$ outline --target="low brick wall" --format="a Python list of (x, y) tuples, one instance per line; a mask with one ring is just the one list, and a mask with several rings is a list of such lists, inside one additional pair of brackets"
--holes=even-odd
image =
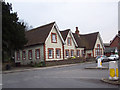
[(90, 59), (84, 59), (79, 58), (75, 59), (71, 59), (61, 60), (47, 61), (46, 63), (46, 66), (51, 66), (60, 65), (71, 64), (80, 63), (92, 61), (96, 60), (92, 58)]

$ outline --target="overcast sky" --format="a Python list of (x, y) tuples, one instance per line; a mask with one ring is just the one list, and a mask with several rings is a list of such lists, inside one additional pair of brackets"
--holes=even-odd
[(58, 26), (60, 30), (71, 29), (73, 33), (74, 31), (75, 33), (75, 27), (78, 27), (80, 31), (80, 34), (85, 34), (99, 31), (104, 43), (107, 43), (114, 38), (118, 31), (118, 0), (4, 0), (10, 3), (12, 3), (13, 11), (18, 13), (19, 19), (23, 20), (28, 23), (28, 24), (33, 26), (33, 28), (49, 23), (55, 21)]

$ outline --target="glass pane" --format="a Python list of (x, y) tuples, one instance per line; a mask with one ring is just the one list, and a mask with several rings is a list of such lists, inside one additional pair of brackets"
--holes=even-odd
[(70, 38), (68, 38), (68, 43), (70, 46)]
[(58, 49), (56, 53), (57, 53), (57, 56), (60, 56), (60, 51)]
[(23, 59), (25, 59), (25, 51), (23, 51)]
[(18, 59), (20, 59), (20, 53), (18, 51), (17, 54)]
[(29, 59), (32, 59), (32, 51), (29, 51)]
[(77, 51), (77, 56), (79, 56), (79, 51)]
[(37, 56), (38, 59), (39, 57), (39, 53), (40, 55), (39, 50), (40, 49), (36, 50)]
[(67, 49), (66, 54), (66, 56), (69, 56), (69, 51)]
[(49, 50), (49, 58), (52, 58), (52, 54), (53, 50)]
[(73, 49), (71, 52), (71, 56), (73, 56)]
[(52, 38), (53, 42), (56, 42), (56, 35), (54, 34), (52, 34)]

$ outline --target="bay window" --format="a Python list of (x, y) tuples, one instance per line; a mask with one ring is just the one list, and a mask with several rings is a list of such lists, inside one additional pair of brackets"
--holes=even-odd
[(96, 47), (95, 52), (96, 56), (102, 55), (102, 49), (100, 48), (100, 44), (97, 44), (97, 49)]

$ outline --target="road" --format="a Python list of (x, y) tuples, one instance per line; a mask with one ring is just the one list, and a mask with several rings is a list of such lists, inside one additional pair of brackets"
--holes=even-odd
[[(96, 66), (96, 63), (84, 63), (80, 64), (72, 65), (65, 67), (53, 68), (49, 68), (37, 70), (26, 71), (24, 72), (19, 72), (13, 73), (3, 74), (3, 88), (118, 88), (118, 86), (117, 85), (113, 85), (105, 83), (101, 81), (100, 82), (101, 78), (108, 78), (109, 74), (108, 75), (108, 70), (99, 70), (93, 69), (95, 70), (89, 69), (83, 69), (86, 67), (91, 67)], [(108, 67), (108, 63), (105, 63), (102, 65)]]

